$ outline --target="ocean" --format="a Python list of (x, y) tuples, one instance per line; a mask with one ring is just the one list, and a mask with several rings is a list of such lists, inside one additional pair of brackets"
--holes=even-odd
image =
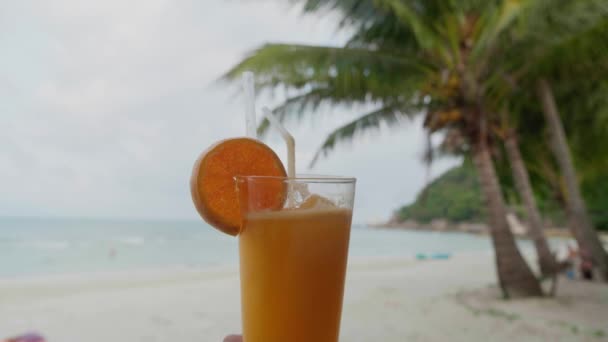
[[(227, 265), (236, 265), (238, 261), (238, 242), (236, 238), (220, 233), (203, 222), (189, 221), (146, 221), (122, 220), (9, 218), (0, 218), (0, 277), (118, 271), (175, 267), (187, 267), (200, 268)], [(491, 243), (487, 237), (460, 233), (443, 233), (399, 230), (377, 229), (362, 225), (353, 225), (349, 258), (390, 257), (415, 257), (439, 255), (447, 256), (472, 252), (491, 251)], [(523, 241), (524, 248), (530, 248), (529, 241)]]

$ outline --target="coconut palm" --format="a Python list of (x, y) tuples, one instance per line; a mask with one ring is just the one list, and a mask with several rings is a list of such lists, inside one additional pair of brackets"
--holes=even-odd
[(518, 250), (506, 219), (506, 208), (492, 160), (492, 115), (488, 110), (492, 103), (485, 92), (489, 82), (499, 82), (491, 76), (493, 55), (496, 42), (518, 8), (509, 2), (495, 1), (464, 1), (460, 2), (430, 1), (409, 2), (386, 0), (373, 2), (352, 0), (329, 2), (307, 1), (305, 10), (318, 10), (326, 6), (338, 8), (343, 15), (342, 23), (357, 27), (350, 41), (344, 47), (327, 47), (275, 44), (263, 46), (230, 71), (226, 77), (231, 80), (247, 69), (256, 71), (258, 87), (272, 89), (280, 85), (299, 91), (297, 95), (288, 99), (275, 110), (281, 119), (308, 109), (314, 109), (323, 103), (347, 105), (372, 102), (377, 104), (377, 109), (334, 131), (322, 145), (317, 157), (324, 155), (340, 141), (351, 139), (358, 134), (370, 129), (376, 129), (383, 123), (396, 126), (402, 118), (420, 114), (425, 116), (425, 126), (429, 132), (456, 132), (464, 138), (478, 171), (487, 209), (492, 239), (495, 249), (499, 283), (505, 295), (541, 295), (541, 290), (538, 282)]
[[(553, 90), (556, 86), (561, 93), (562, 105), (567, 103), (576, 106), (576, 111), (567, 114), (580, 118), (587, 123), (595, 123), (596, 128), (582, 127), (588, 137), (592, 131), (605, 126), (598, 115), (598, 103), (605, 108), (606, 104), (603, 86), (608, 75), (608, 4), (590, 1), (568, 1), (571, 11), (543, 11), (531, 25), (533, 32), (542, 32), (556, 20), (562, 22), (556, 35), (565, 37), (561, 39), (544, 39), (536, 35), (529, 35), (517, 42), (520, 48), (526, 47), (529, 52), (525, 57), (506, 52), (502, 57), (510, 60), (512, 64), (518, 65), (510, 75), (509, 82), (520, 89), (516, 96), (521, 100), (522, 91), (529, 94), (537, 93), (541, 104), (550, 139), (551, 150), (559, 167), (565, 185), (563, 193), (567, 208), (568, 224), (580, 247), (590, 252), (605, 278), (608, 282), (608, 255), (602, 245), (597, 233), (593, 228), (580, 189), (578, 176), (557, 105)], [(603, 169), (595, 165), (604, 158), (584, 161), (599, 170)], [(586, 149), (597, 149), (597, 143), (586, 143)], [(590, 151), (579, 151), (581, 155), (588, 155)], [(557, 8), (561, 4), (552, 4)]]
[(543, 230), (543, 221), (534, 194), (528, 170), (526, 166), (519, 147), (519, 142), (517, 132), (511, 128), (507, 128), (504, 137), (504, 145), (512, 173), (515, 187), (525, 208), (526, 216), (529, 227), (528, 231), (531, 239), (534, 243), (537, 253), (538, 261), (542, 276), (554, 276), (560, 269), (560, 268), (548, 245), (546, 237)]
[[(508, 162), (506, 166), (502, 165), (502, 153), (498, 153), (498, 164), (502, 167), (501, 172), (505, 168), (510, 169), (512, 183), (510, 182), (505, 183), (503, 174), (501, 181), (502, 187), (509, 189), (514, 187), (524, 207), (528, 225), (528, 234), (535, 246), (540, 272), (543, 277), (550, 278), (556, 281), (556, 276), (566, 265), (558, 263), (550, 249), (543, 228), (543, 220), (536, 202), (534, 191), (526, 163), (521, 153), (518, 133), (509, 121), (512, 114), (503, 110), (502, 115), (499, 122), (494, 122), (491, 130), (495, 139), (502, 141)], [(453, 130), (439, 147), (439, 153), (453, 155), (467, 155), (470, 151), (462, 147), (463, 139)], [(495, 145), (494, 150), (499, 149)]]
[(551, 132), (551, 143), (553, 152), (557, 160), (566, 184), (567, 194), (565, 197), (568, 210), (569, 224), (580, 246), (591, 253), (594, 261), (599, 267), (602, 273), (602, 277), (608, 281), (608, 254), (604, 248), (597, 233), (594, 229), (587, 211), (586, 205), (581, 193), (578, 179), (571, 154), (554, 97), (550, 85), (546, 79), (540, 79), (538, 85), (538, 92), (543, 104), (543, 111)]
[[(582, 248), (591, 251), (596, 262), (608, 281), (608, 255), (602, 246), (598, 236), (591, 226), (579, 188), (574, 168), (561, 126), (560, 119), (552, 99), (551, 88), (546, 81), (547, 77), (558, 74), (571, 88), (573, 84), (579, 89), (591, 83), (591, 79), (606, 80), (606, 62), (608, 54), (608, 4), (603, 1), (537, 0), (524, 2), (504, 1), (499, 15), (494, 17), (500, 22), (482, 43), (477, 51), (492, 57), (493, 73), (487, 73), (491, 77), (498, 78), (499, 82), (487, 82), (484, 90), (495, 107), (502, 101), (513, 101), (513, 97), (506, 94), (513, 85), (522, 82), (526, 91), (534, 94), (533, 86), (524, 84), (530, 80), (538, 85), (553, 146), (552, 150), (562, 171), (567, 190), (564, 195), (568, 208), (569, 225)], [(503, 139), (514, 175), (515, 185), (525, 206), (530, 226), (530, 234), (535, 243), (541, 270), (544, 275), (552, 274), (558, 267), (550, 251), (542, 230), (542, 224), (529, 179), (518, 148), (516, 130), (507, 127), (499, 136)], [(604, 91), (593, 89), (600, 99), (606, 99)], [(587, 111), (576, 115), (590, 117), (598, 111)], [(478, 8), (479, 3), (465, 1), (463, 5)], [(591, 95), (579, 97), (586, 101)], [(503, 124), (510, 121), (502, 117)], [(597, 164), (597, 158), (589, 164)]]

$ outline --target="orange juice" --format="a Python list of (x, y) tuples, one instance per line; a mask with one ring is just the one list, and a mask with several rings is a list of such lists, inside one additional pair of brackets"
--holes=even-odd
[(334, 342), (338, 341), (352, 212), (348, 209), (329, 208), (325, 209), (288, 209), (279, 211), (250, 213), (245, 216), (239, 237), (241, 286), (244, 342)]

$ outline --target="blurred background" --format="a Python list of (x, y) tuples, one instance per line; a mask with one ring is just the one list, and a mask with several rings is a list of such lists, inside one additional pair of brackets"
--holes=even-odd
[[(351, 176), (358, 178), (341, 341), (394, 341), (487, 340), (608, 340), (608, 255), (606, 251), (608, 224), (608, 79), (608, 1), (593, 0), (422, 0), (165, 1), (122, 1), (26, 0), (0, 3), (0, 169), (0, 339), (35, 331), (49, 341), (165, 341), (175, 339), (215, 341), (240, 330), (237, 240), (212, 229), (198, 217), (189, 195), (189, 174), (198, 155), (217, 140), (246, 134), (240, 77), (245, 70), (256, 73), (257, 110), (269, 106), (296, 137), (297, 172)], [(285, 160), (285, 146), (280, 138), (259, 115), (259, 136)]]

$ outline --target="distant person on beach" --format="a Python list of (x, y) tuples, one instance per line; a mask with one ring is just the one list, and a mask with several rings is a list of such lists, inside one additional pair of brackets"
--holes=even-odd
[(116, 250), (113, 246), (109, 251), (108, 254), (108, 258), (111, 259), (115, 259), (117, 254)]
[(567, 250), (567, 256), (566, 260), (570, 265), (569, 269), (568, 269), (567, 273), (566, 273), (569, 279), (576, 279), (577, 277), (577, 272), (578, 266), (580, 263), (578, 252), (576, 248), (569, 244), (568, 243)]
[(581, 250), (580, 253), (580, 259), (581, 257), (580, 266), (580, 272), (583, 279), (588, 280), (593, 280), (593, 264), (591, 256), (586, 250)]

